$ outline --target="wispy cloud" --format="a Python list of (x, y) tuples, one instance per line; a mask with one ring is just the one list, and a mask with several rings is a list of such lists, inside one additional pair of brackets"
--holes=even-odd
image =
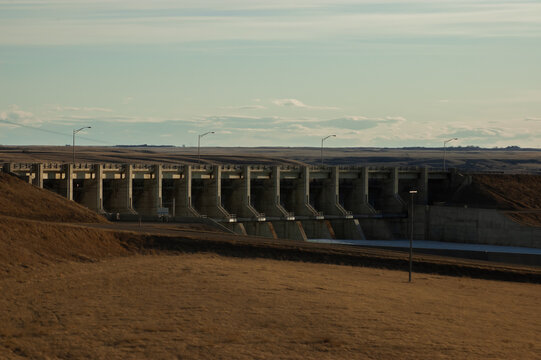
[(239, 146), (238, 138), (244, 135), (242, 146), (317, 146), (321, 137), (336, 133), (337, 138), (327, 145), (332, 146), (441, 146), (443, 140), (456, 136), (461, 140), (453, 145), (502, 146), (516, 145), (538, 147), (541, 136), (541, 116), (518, 117), (511, 119), (472, 119), (446, 124), (439, 122), (419, 121), (396, 114), (376, 116), (360, 115), (346, 115), (338, 117), (321, 117), (319, 113), (304, 117), (263, 115), (259, 116), (249, 115), (241, 111), (231, 114), (205, 114), (198, 116), (147, 116), (105, 111), (85, 111), (85, 107), (81, 107), (76, 110), (66, 106), (60, 112), (52, 112), (45, 106), (42, 113), (31, 111), (12, 105), (0, 112), (0, 124), (9, 131), (19, 127), (23, 130), (30, 127), (43, 131), (56, 132), (68, 136), (75, 126), (91, 125), (94, 133), (103, 132), (99, 137), (114, 143), (119, 143), (118, 136), (128, 129), (138, 136), (136, 141), (149, 143), (164, 138), (159, 134), (172, 134), (170, 142), (189, 143), (194, 140), (192, 135), (208, 131), (214, 131), (218, 134), (213, 141), (216, 145), (231, 146)]
[(0, 119), (9, 122), (19, 124), (26, 124), (24, 125), (33, 124), (38, 124), (43, 122), (38, 118), (31, 112), (25, 111), (20, 109), (18, 105), (10, 105), (7, 111), (0, 112)]
[(452, 137), (472, 139), (473, 138), (491, 138), (504, 136), (505, 132), (501, 129), (497, 128), (461, 128), (446, 134), (447, 136)]
[(297, 99), (290, 98), (292, 99), (276, 99), (271, 102), (277, 106), (284, 107), (286, 107), (299, 108), (317, 110), (337, 110), (340, 108), (328, 106), (320, 106), (308, 105)]
[(250, 105), (232, 106), (223, 107), (226, 109), (237, 110), (262, 110), (267, 109), (267, 107), (262, 105), (256, 104), (252, 104)]
[(113, 112), (113, 110), (108, 108), (94, 107), (84, 107), (64, 106), (55, 106), (52, 110), (59, 112)]
[(414, 1), (366, 1), (340, 0), (254, 1), (225, 0), (189, 1), (100, 1), (80, 0), (76, 1), (0, 1), (0, 32), (0, 44), (145, 44), (214, 41), (302, 41), (324, 39), (352, 39), (382, 37), (468, 37), (475, 38), (498, 37), (541, 37), (541, 3), (527, 1), (506, 2), (477, 0), (465, 1), (442, 0), (437, 2), (420, 0)]

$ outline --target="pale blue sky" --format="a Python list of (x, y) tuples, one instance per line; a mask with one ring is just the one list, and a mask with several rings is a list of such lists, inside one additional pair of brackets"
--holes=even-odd
[(0, 0), (0, 144), (64, 144), (70, 143), (72, 128), (93, 126), (80, 137), (79, 144), (166, 144), (194, 146), (199, 132), (216, 131), (204, 139), (205, 146), (319, 146), (321, 137), (334, 133), (338, 137), (327, 140), (326, 146), (441, 146), (444, 139), (459, 137), (456, 145), (541, 147), (541, 1), (442, 0), (438, 1), (362, 0), (180, 0), (176, 1)]

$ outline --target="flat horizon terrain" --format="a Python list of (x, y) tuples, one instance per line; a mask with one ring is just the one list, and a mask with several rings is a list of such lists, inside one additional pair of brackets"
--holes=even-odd
[[(482, 171), (532, 173), (541, 173), (541, 149), (492, 149), (470, 148), (448, 148), (446, 152), (446, 167), (467, 171)], [(443, 168), (443, 149), (421, 148), (324, 148), (324, 165), (393, 166), (416, 166), (438, 168)], [(201, 147), (201, 164), (268, 164), (315, 165), (321, 164), (321, 148), (314, 147)], [(198, 164), (196, 147), (162, 147), (146, 146), (142, 147), (88, 146), (76, 146), (76, 162), (131, 163)], [(72, 162), (72, 146), (0, 146), (0, 162)]]

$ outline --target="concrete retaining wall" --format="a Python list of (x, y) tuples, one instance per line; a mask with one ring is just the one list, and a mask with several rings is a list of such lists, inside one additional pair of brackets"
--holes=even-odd
[(498, 210), (490, 209), (467, 208), (436, 206), (429, 206), (427, 217), (428, 224), (427, 229), (430, 234), (426, 234), (428, 239), (437, 241), (458, 242), (468, 243), (541, 248), (541, 228), (523, 226), (515, 222)]

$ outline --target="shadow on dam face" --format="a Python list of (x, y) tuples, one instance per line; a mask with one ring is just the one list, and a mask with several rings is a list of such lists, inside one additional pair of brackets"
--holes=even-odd
[(240, 213), (238, 210), (233, 208), (232, 205), (238, 196), (237, 191), (240, 185), (241, 181), (239, 180), (225, 179), (221, 179), (221, 204), (229, 213), (234, 214)]
[(43, 188), (50, 191), (62, 196), (66, 196), (61, 185), (61, 182), (57, 180), (53, 179), (44, 179), (43, 182)]
[(384, 181), (375, 179), (370, 179), (369, 181), (368, 200), (369, 204), (377, 211), (382, 211), (384, 207), (384, 201), (383, 199), (385, 191), (385, 185)]
[(175, 195), (176, 183), (180, 182), (179, 180), (169, 179), (162, 179), (162, 207), (169, 209), (169, 214), (172, 215), (173, 213)]
[(191, 188), (191, 197), (192, 205), (196, 211), (203, 215), (207, 215), (204, 209), (204, 196), (205, 184), (205, 180), (201, 179), (192, 179)]
[(319, 211), (325, 207), (324, 202), (325, 201), (324, 196), (324, 191), (326, 191), (326, 184), (325, 180), (317, 179), (312, 179), (309, 184), (310, 184), (309, 189), (309, 202), (315, 209)]
[(296, 200), (295, 196), (295, 192), (297, 180), (291, 179), (281, 179), (280, 182), (280, 201), (282, 206), (289, 212), (294, 212)]
[(251, 179), (250, 193), (251, 205), (260, 212), (264, 212), (259, 209), (265, 209), (269, 204), (264, 203), (267, 201), (265, 196), (266, 192), (269, 187), (269, 180), (261, 179)]
[(115, 206), (115, 200), (119, 195), (122, 180), (108, 179), (103, 179), (103, 206), (105, 211), (112, 211), (116, 210), (117, 206)]
[(148, 191), (144, 191), (149, 187), (146, 183), (150, 180), (138, 179), (134, 179), (133, 178), (132, 183), (133, 205), (135, 210), (139, 212), (141, 212), (143, 206), (144, 198)]

